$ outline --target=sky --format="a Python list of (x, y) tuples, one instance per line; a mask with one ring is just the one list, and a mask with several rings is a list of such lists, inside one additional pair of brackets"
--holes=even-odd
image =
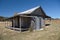
[(0, 0), (0, 16), (9, 17), (13, 16), (14, 14), (15, 13), (24, 11), (32, 8), (37, 6), (41, 6), (44, 11), (47, 15), (52, 17), (53, 18), (60, 18), (60, 0)]

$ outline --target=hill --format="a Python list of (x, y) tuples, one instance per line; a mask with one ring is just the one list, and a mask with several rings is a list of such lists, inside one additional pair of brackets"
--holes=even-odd
[(0, 21), (4, 21), (7, 17), (0, 16)]

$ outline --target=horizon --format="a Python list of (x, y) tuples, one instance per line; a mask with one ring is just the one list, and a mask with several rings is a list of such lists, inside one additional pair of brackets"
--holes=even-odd
[(53, 18), (60, 18), (60, 13), (59, 15), (60, 11), (59, 12), (60, 8), (60, 0), (24, 0), (26, 1), (22, 0), (0, 0), (0, 16), (9, 17), (13, 16), (14, 14), (14, 13), (26, 11), (27, 10), (33, 8), (37, 6), (41, 6), (44, 11), (46, 14), (47, 15)]

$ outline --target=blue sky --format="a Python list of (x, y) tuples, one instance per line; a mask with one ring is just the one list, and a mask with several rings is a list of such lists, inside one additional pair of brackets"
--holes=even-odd
[(0, 16), (8, 17), (13, 16), (15, 12), (19, 12), (24, 11), (37, 6), (39, 5), (40, 7), (41, 5), (46, 14), (54, 18), (60, 18), (60, 0), (0, 0)]

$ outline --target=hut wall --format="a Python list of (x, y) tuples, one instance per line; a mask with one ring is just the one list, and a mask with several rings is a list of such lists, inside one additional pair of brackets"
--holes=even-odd
[(13, 27), (15, 27), (15, 20), (13, 18)]
[(40, 14), (43, 18), (44, 16), (44, 12), (40, 9), (35, 10), (33, 13), (32, 11), (32, 15), (40, 16)]
[(36, 30), (39, 30), (40, 28), (40, 18), (39, 17), (35, 17), (35, 22)]
[(18, 27), (16, 28), (20, 27), (18, 25), (18, 17), (14, 18), (13, 19), (13, 27)]
[(18, 27), (18, 18), (16, 18), (15, 21), (15, 26)]
[(44, 27), (45, 25), (45, 21), (41, 16), (41, 20), (40, 24), (41, 22), (41, 27)]
[[(21, 17), (20, 16), (19, 21), (21, 24), (20, 23), (21, 27), (22, 28), (29, 28), (31, 22), (31, 18), (27, 17)], [(20, 20), (21, 20), (21, 21), (20, 22)]]
[(33, 25), (31, 25), (34, 30), (40, 30), (45, 24), (44, 23), (44, 19), (42, 17), (38, 17), (36, 16), (34, 20), (31, 21), (31, 24)]

